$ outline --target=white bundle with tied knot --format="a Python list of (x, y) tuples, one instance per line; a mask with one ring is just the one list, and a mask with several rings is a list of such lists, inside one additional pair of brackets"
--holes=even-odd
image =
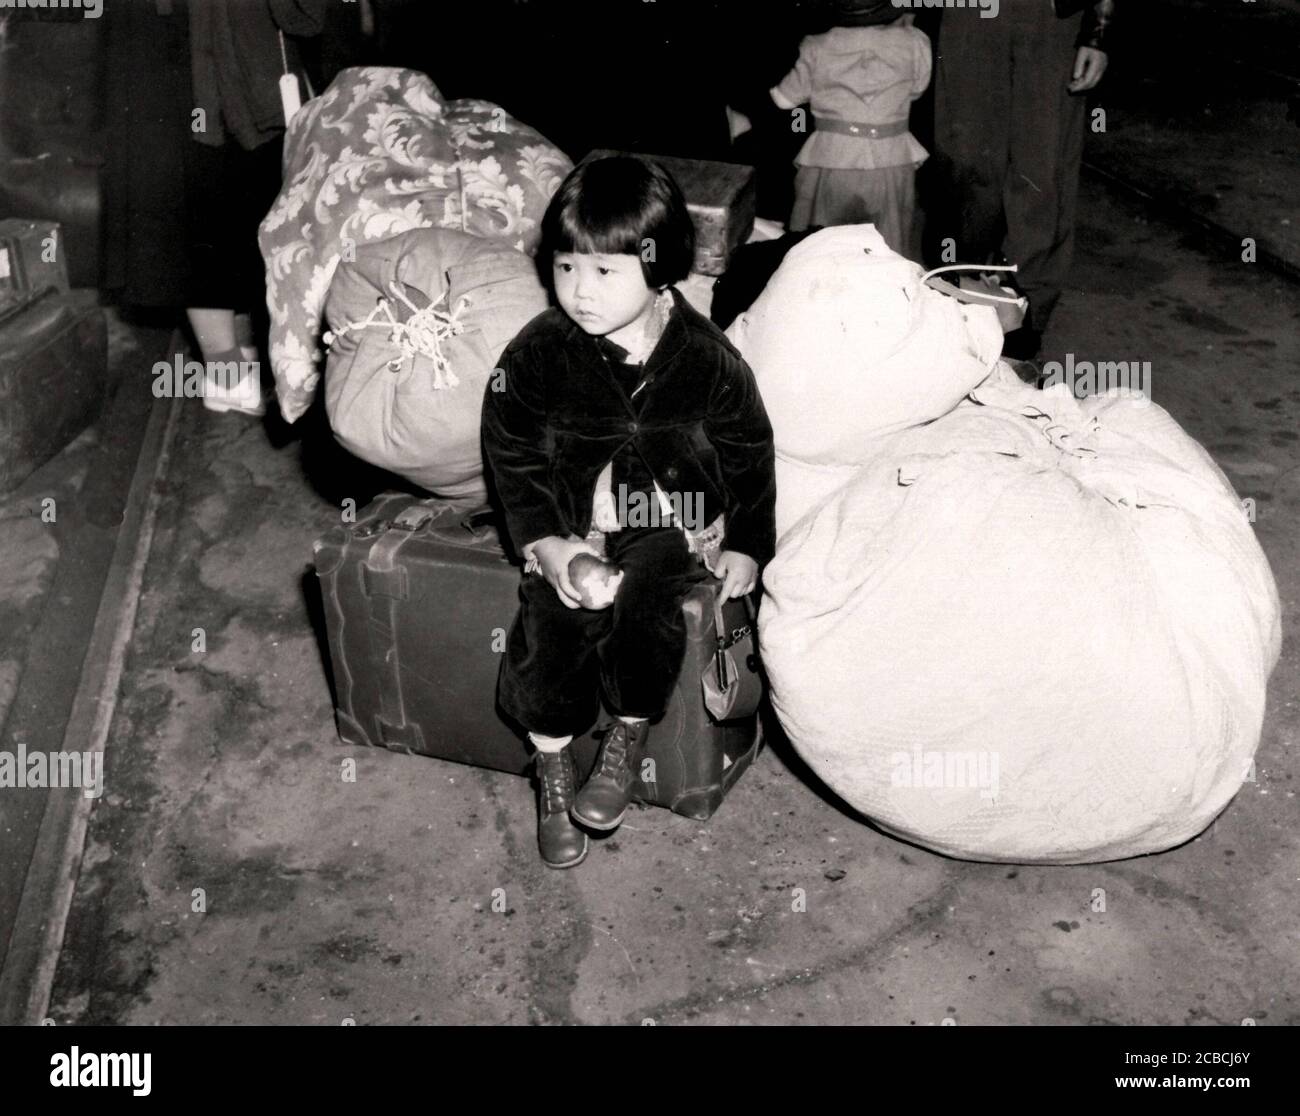
[[(914, 307), (916, 267), (896, 258), (891, 269), (850, 259), (854, 240), (881, 251), (873, 230), (857, 227), (817, 233), (786, 259), (800, 272), (811, 258), (837, 262), (834, 282), (795, 284), (779, 271), (758, 303), (772, 324), (784, 317), (805, 344), (801, 357), (767, 328), (735, 338), (760, 383), (782, 455), (826, 488), (782, 494), (788, 519), (768, 569), (758, 627), (775, 710), (797, 751), (831, 788), (882, 828), (952, 856), (995, 861), (1080, 864), (1159, 851), (1186, 841), (1207, 826), (1245, 782), (1260, 738), (1267, 680), (1280, 652), (1280, 607), (1272, 572), (1230, 484), (1205, 451), (1158, 405), (1118, 393), (1076, 400), (1062, 384), (1044, 392), (1021, 383), (1001, 364), (987, 379), (979, 373), (983, 341), (969, 312)], [(848, 338), (885, 336), (881, 306), (910, 322), (878, 349), (854, 351)], [(873, 307), (860, 331), (839, 291)], [(810, 330), (799, 295), (824, 300)], [(924, 338), (910, 323), (941, 331)], [(864, 289), (874, 274), (886, 289)]]
[(807, 238), (790, 251), (756, 302), (731, 325), (726, 334), (753, 369), (775, 432), (778, 535), (867, 461), (882, 437), (944, 415), (989, 374), (1000, 353), (1002, 332), (992, 307), (963, 304), (925, 285), (921, 268), (893, 252), (871, 225), (829, 228)]

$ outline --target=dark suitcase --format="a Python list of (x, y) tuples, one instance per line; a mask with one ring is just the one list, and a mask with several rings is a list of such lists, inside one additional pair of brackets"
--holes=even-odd
[[(464, 514), (439, 501), (386, 493), (365, 508), (356, 524), (335, 527), (315, 543), (314, 550), (328, 633), (339, 735), (346, 743), (376, 745), (519, 774), (532, 769), (531, 749), (498, 709), (495, 696), (501, 651), (518, 606), (519, 568), (505, 556), (489, 510)], [(637, 784), (636, 798), (696, 819), (708, 819), (762, 746), (757, 717), (717, 724), (704, 709), (700, 678), (713, 659), (712, 586), (702, 585), (684, 601), (689, 647), (674, 695), (662, 720), (652, 727), (644, 772), (655, 777)], [(598, 727), (575, 738), (573, 747), (581, 776), (589, 774), (599, 745)], [(729, 601), (723, 617), (739, 626), (748, 622), (741, 601)]]
[[(677, 182), (685, 197), (696, 230), (696, 255), (693, 270), (703, 275), (718, 276), (726, 271), (732, 252), (747, 240), (753, 230), (756, 202), (755, 172), (753, 167), (739, 164), (647, 154), (643, 157), (661, 163)], [(590, 153), (583, 162), (611, 156), (632, 153), (601, 149)]]
[(98, 416), (107, 392), (107, 330), (103, 314), (97, 307), (84, 305), (48, 290), (33, 300), (0, 311), (0, 492), (15, 487), (57, 453)]
[[(123, 50), (135, 27), (162, 20), (120, 10), (141, 5), (108, 5), (117, 9), (109, 19), (86, 19), (84, 9), (29, 5), (23, 16), (2, 11), (15, 5), (0, 0), (0, 20), (10, 19), (0, 37), (0, 217), (47, 219), (61, 223), (59, 252), (69, 245), (65, 269), (75, 288), (101, 287), (101, 177), (107, 178), (111, 168), (125, 168), (125, 157), (104, 158), (111, 144), (130, 128), (133, 144), (142, 142), (127, 109), (125, 86), (136, 84), (136, 73), (109, 73), (107, 37), (117, 39)], [(143, 152), (139, 157), (141, 166), (157, 166), (159, 176), (168, 173), (156, 157), (147, 163)], [(145, 44), (132, 48), (132, 57), (145, 58)], [(163, 197), (151, 183), (150, 199)], [(150, 204), (139, 196), (135, 204)], [(147, 93), (136, 94), (144, 104)]]
[(69, 286), (62, 230), (56, 222), (7, 218), (0, 220), (0, 313), (18, 303), (32, 300), (48, 289), (67, 294)]

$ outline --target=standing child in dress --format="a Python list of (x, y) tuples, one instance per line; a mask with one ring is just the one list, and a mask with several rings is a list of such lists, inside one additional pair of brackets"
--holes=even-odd
[(930, 42), (890, 0), (835, 0), (835, 26), (827, 32), (803, 39), (795, 67), (770, 94), (779, 108), (791, 110), (811, 101), (814, 129), (798, 155), (791, 232), (818, 226), (872, 223), (892, 249), (912, 259), (920, 258), (914, 230), (915, 171), (928, 154), (908, 129), (909, 105), (927, 89), (931, 74)]
[[(602, 832), (617, 828), (627, 810), (651, 722), (665, 711), (687, 646), (681, 601), (710, 571), (730, 598), (750, 592), (775, 548), (773, 435), (751, 370), (722, 334), (669, 284), (686, 277), (693, 259), (694, 228), (678, 186), (658, 163), (617, 156), (581, 165), (560, 185), (543, 222), (541, 261), (552, 273), (557, 304), (523, 328), (502, 356), (498, 387), (484, 395), (483, 446), (513, 543), (528, 561), (499, 679), (499, 703), (527, 732), (537, 752), (540, 788), (538, 838), (543, 862), (558, 869), (579, 864), (587, 855), (588, 839), (573, 821)], [(623, 571), (611, 608), (584, 608), (569, 565), (578, 555), (600, 553)], [(605, 738), (595, 770), (579, 793), (569, 744), (596, 720), (601, 694), (616, 719)], [(625, 511), (666, 508), (650, 517)]]

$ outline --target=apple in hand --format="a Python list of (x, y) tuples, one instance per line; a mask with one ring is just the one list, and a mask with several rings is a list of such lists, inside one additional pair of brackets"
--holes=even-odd
[(591, 554), (579, 553), (571, 559), (568, 569), (570, 583), (579, 594), (583, 609), (600, 610), (611, 606), (624, 575), (622, 570), (613, 564)]

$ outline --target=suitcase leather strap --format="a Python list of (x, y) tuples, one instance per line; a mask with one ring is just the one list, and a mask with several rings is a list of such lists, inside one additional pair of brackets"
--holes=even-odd
[(409, 598), (408, 570), (399, 561), (401, 550), (412, 534), (438, 513), (436, 502), (422, 501), (404, 509), (374, 542), (361, 566), (362, 588), (371, 608), (367, 629), (371, 652), (370, 662), (378, 674), (380, 712), (375, 715), (374, 736), (383, 746), (402, 751), (424, 751), (424, 737), (419, 725), (407, 721), (396, 644), (399, 604)]
[(430, 520), (439, 516), (447, 506), (438, 500), (422, 500), (408, 506), (392, 521), (392, 525), (412, 531), (417, 530)]
[[(378, 673), (380, 713), (375, 716), (374, 737), (385, 746), (402, 751), (424, 751), (424, 737), (419, 725), (407, 719), (396, 646), (400, 604), (410, 598), (409, 573), (400, 559), (401, 550), (412, 535), (449, 510), (445, 502), (435, 498), (412, 502), (387, 524), (371, 546), (360, 566), (363, 592), (369, 602), (370, 615), (367, 627), (372, 665)], [(475, 538), (478, 526), (490, 520), (491, 510), (481, 509), (465, 515), (461, 523)]]

